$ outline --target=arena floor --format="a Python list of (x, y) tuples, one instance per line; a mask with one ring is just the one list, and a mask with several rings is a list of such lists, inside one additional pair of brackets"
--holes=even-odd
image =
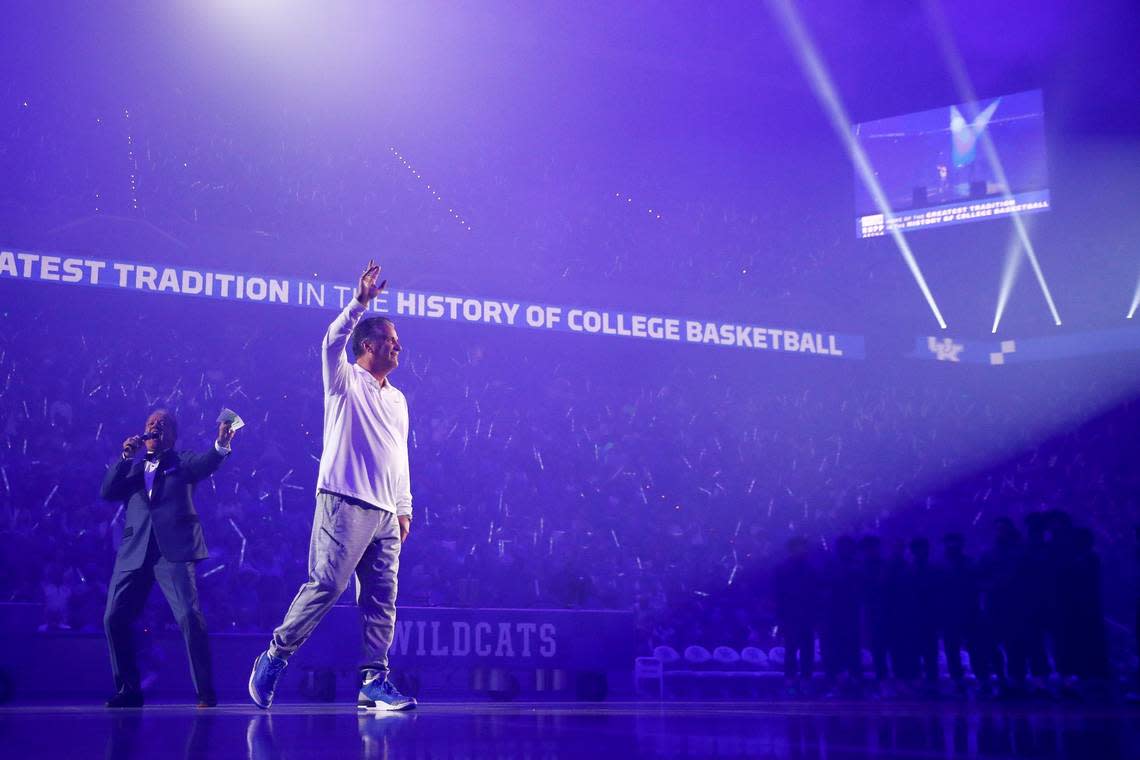
[(416, 711), (394, 714), (363, 713), (350, 705), (282, 704), (265, 713), (247, 704), (224, 704), (208, 710), (177, 704), (149, 705), (141, 709), (114, 711), (91, 705), (27, 705), (0, 707), (0, 729), (6, 758), (110, 758), (375, 758), (738, 757), (761, 758), (1083, 758), (1099, 760), (1140, 757), (1140, 726), (1135, 709), (1086, 707), (805, 702), (760, 703), (756, 702), (457, 703), (422, 704)]

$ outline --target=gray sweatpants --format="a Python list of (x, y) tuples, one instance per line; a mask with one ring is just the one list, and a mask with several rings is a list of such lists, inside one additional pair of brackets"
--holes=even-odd
[(368, 676), (388, 677), (388, 651), (393, 639), (396, 610), (397, 578), (401, 545), (398, 518), (393, 512), (363, 506), (358, 502), (340, 495), (322, 491), (318, 493), (308, 558), (309, 580), (301, 586), (282, 623), (274, 632), (269, 651), (275, 657), (288, 658), (309, 638), (317, 625), (344, 592), (353, 573), (357, 575), (357, 601), (363, 621), (364, 663), (360, 669)]

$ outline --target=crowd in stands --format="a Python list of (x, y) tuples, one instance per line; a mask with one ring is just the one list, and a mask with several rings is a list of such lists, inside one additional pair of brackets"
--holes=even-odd
[[(611, 369), (627, 348), (616, 342), (404, 321), (407, 357), (393, 381), (409, 398), (415, 522), (400, 568), (403, 605), (635, 609), (642, 651), (693, 644), (800, 648), (806, 675), (819, 637), (824, 673), (852, 672), (861, 648), (873, 654), (872, 672), (914, 682), (934, 674), (938, 637), (969, 653), (973, 673), (1103, 677), (1110, 661), (1102, 606), (1112, 622), (1115, 670), (1128, 668), (1135, 553), (1133, 475), (1126, 455), (1134, 403), (1055, 436), (1021, 430), (1037, 400), (961, 376), (923, 384), (912, 377), (885, 385), (886, 372), (825, 359), (773, 358), (734, 375), (710, 348), (644, 349), (636, 376)], [(236, 437), (233, 456), (195, 495), (212, 555), (198, 567), (203, 606), (213, 631), (265, 631), (275, 624), (304, 575), (322, 411), (317, 343), (330, 312), (252, 313), (261, 307), (88, 291), (68, 295), (68, 310), (48, 308), (61, 291), (8, 283), (4, 292), (21, 300), (4, 314), (0, 342), (0, 402), (4, 423), (0, 445), (0, 584), (4, 601), (44, 602), (44, 629), (100, 630), (106, 583), (122, 523), (120, 507), (96, 498), (103, 469), (154, 406), (171, 407), (180, 419), (181, 448), (207, 447), (221, 406), (235, 408), (249, 423)], [(148, 626), (171, 627), (169, 612), (160, 604), (148, 606)], [(1067, 406), (1096, 406), (1074, 393)]]
[[(401, 603), (409, 605), (634, 609), (641, 648), (730, 645), (799, 650), (786, 660), (791, 686), (811, 669), (818, 637), (823, 671), (833, 683), (862, 676), (861, 650), (871, 653), (870, 673), (920, 686), (932, 674), (941, 638), (950, 676), (961, 674), (954, 649), (968, 652), (972, 673), (1015, 690), (1054, 671), (1065, 678), (1097, 679), (1132, 667), (1136, 577), (1137, 472), (1129, 459), (1139, 410), (1127, 394), (1131, 368), (1095, 362), (1041, 378), (1028, 369), (980, 375), (981, 368), (862, 363), (410, 321), (399, 325), (408, 350), (394, 381), (409, 399), (415, 522), (401, 562)], [(190, 102), (105, 110), (16, 98), (7, 92), (0, 159), (10, 189), (1, 208), (4, 220), (40, 214), (45, 228), (108, 212), (193, 236), (195, 251), (227, 232), (281, 242), (283, 272), (310, 264), (311, 241), (357, 248), (433, 232), (432, 246), (403, 247), (402, 269), (439, 282), (441, 256), (463, 257), (468, 230), (437, 208), (464, 201), (481, 251), (502, 251), (521, 281), (559, 284), (553, 299), (659, 287), (779, 300), (789, 278), (810, 292), (812, 272), (842, 277), (834, 229), (778, 204), (760, 207), (686, 197), (682, 183), (617, 188), (569, 159), (538, 155), (522, 168), (484, 149), (475, 165), (450, 167), (454, 193), (442, 202), (375, 136), (319, 140), (304, 126), (269, 134), (236, 125)], [(198, 568), (204, 611), (214, 631), (265, 631), (276, 623), (304, 576), (323, 409), (317, 343), (333, 313), (0, 282), (0, 601), (44, 603), (43, 629), (98, 632), (122, 511), (96, 498), (104, 467), (155, 406), (177, 414), (182, 448), (208, 447), (221, 406), (231, 406), (249, 422), (235, 439), (233, 456), (195, 495), (211, 554)], [(148, 605), (146, 626), (171, 627), (168, 610)], [(512, 187), (520, 175), (546, 184)]]

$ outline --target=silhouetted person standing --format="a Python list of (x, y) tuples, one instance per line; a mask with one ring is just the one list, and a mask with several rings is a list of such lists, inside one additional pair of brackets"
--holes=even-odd
[[(982, 606), (984, 621), (990, 636), (987, 661), (985, 667), (987, 679), (990, 672), (995, 673), (1006, 688), (1021, 689), (1024, 684), (1025, 668), (1024, 625), (1023, 621), (1025, 606), (1023, 602), (1025, 590), (1022, 575), (1022, 547), (1019, 533), (1011, 520), (999, 517), (995, 522), (995, 543), (984, 555), (981, 568)], [(1008, 665), (1008, 677), (1002, 664), (999, 648), (1004, 651)], [(976, 669), (980, 679), (982, 674)]]
[(912, 665), (913, 640), (912, 617), (909, 608), (908, 568), (905, 543), (898, 541), (892, 545), (891, 554), (886, 561), (885, 566), (883, 593), (887, 651), (890, 662), (892, 675), (897, 679), (912, 679), (916, 667)]
[[(1134, 530), (1136, 543), (1135, 548), (1135, 559), (1137, 564), (1133, 576), (1133, 590), (1135, 611), (1134, 628), (1133, 634), (1136, 652), (1140, 653), (1140, 525), (1135, 525)], [(1132, 690), (1125, 696), (1130, 703), (1140, 702), (1140, 669), (1135, 674)]]
[(811, 678), (814, 668), (814, 628), (819, 597), (820, 579), (810, 560), (807, 541), (802, 537), (794, 537), (787, 542), (788, 557), (775, 569), (774, 580), (777, 620), (783, 635), (785, 646), (785, 673), (787, 688), (793, 693), (802, 688), (802, 681)]
[(887, 610), (886, 567), (882, 557), (880, 537), (873, 535), (866, 535), (860, 541), (859, 546), (861, 557), (860, 569), (863, 616), (877, 681), (881, 684), (889, 677), (889, 630)]
[(936, 571), (931, 565), (929, 541), (924, 537), (916, 537), (910, 543), (911, 560), (906, 585), (908, 626), (910, 636), (907, 666), (910, 673), (905, 678), (916, 678), (921, 674), (929, 684), (936, 682), (938, 677), (938, 627), (937, 598), (939, 587)]
[(825, 595), (820, 639), (823, 661), (826, 674), (833, 682), (843, 673), (852, 679), (859, 679), (862, 674), (860, 642), (860, 604), (861, 580), (856, 562), (857, 544), (853, 538), (845, 535), (838, 538), (835, 544), (835, 556), (828, 564), (824, 579)]
[(1054, 579), (1052, 613), (1049, 625), (1053, 640), (1054, 657), (1058, 673), (1067, 680), (1073, 681), (1078, 677), (1080, 654), (1073, 619), (1078, 603), (1074, 596), (1074, 581), (1066, 576), (1072, 572), (1075, 530), (1070, 516), (1062, 510), (1054, 509), (1046, 513), (1046, 524), (1049, 538), (1047, 546), (1049, 559)]
[(977, 570), (972, 561), (965, 553), (965, 540), (961, 533), (947, 533), (943, 540), (944, 550), (944, 562), (940, 576), (941, 630), (949, 674), (961, 691), (964, 686), (964, 668), (961, 655), (964, 646), (969, 653), (972, 665), (985, 656), (978, 651), (977, 640), (979, 617), (979, 591)]
[(1063, 675), (1086, 680), (1105, 680), (1109, 675), (1107, 640), (1103, 609), (1100, 559), (1094, 548), (1094, 536), (1088, 528), (1080, 527), (1072, 530), (1071, 552), (1060, 576), (1058, 597), (1063, 613), (1060, 630), (1072, 658)]
[(1031, 512), (1025, 516), (1026, 542), (1019, 577), (1023, 591), (1021, 601), (1024, 606), (1023, 629), (1023, 648), (1027, 663), (1011, 664), (1011, 669), (1019, 672), (1027, 667), (1037, 682), (1037, 687), (1042, 689), (1050, 671), (1046, 643), (1046, 639), (1055, 618), (1053, 607), (1057, 580), (1055, 562), (1046, 539), (1047, 529), (1047, 518), (1044, 512)]

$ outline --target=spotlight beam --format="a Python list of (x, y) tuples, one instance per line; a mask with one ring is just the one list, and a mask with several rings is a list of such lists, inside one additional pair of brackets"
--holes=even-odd
[[(977, 97), (962, 60), (952, 37), (941, 3), (937, 0), (922, 0), (926, 13), (931, 20), (944, 58), (960, 97), (971, 111), (971, 119), (978, 117)], [(1062, 323), (1059, 313), (1050, 291), (1021, 214), (1015, 211), (1010, 214), (1020, 244), (1030, 262), (1054, 322), (1059, 327)], [(1004, 189), (1004, 195), (1007, 200), (1012, 198), (1003, 165), (988, 132), (984, 129), (979, 136), (983, 151), (998, 181)], [(1019, 257), (1007, 257), (1002, 288), (1008, 278), (1011, 287), (1019, 268), (1013, 262), (1019, 263)], [(1003, 313), (1006, 302), (1000, 295), (994, 323), (994, 333)]]
[(789, 0), (769, 0), (792, 43), (793, 50), (818, 99), (830, 118), (833, 127), (843, 143), (860, 178), (866, 186), (879, 210), (884, 216), (889, 231), (940, 327), (945, 330), (946, 324), (909, 245), (901, 231), (892, 224), (895, 216), (887, 198), (875, 176), (865, 152), (852, 135), (852, 124), (829, 74), (797, 12)]
[(995, 335), (1007, 304), (1008, 300), (1021, 265), (1021, 251), (1020, 238), (1015, 233), (1011, 238), (1007, 247), (999, 290), (998, 300), (991, 332)]
[(1129, 310), (1126, 316), (1127, 319), (1132, 319), (1137, 310), (1138, 306), (1140, 306), (1140, 281), (1138, 281)]

